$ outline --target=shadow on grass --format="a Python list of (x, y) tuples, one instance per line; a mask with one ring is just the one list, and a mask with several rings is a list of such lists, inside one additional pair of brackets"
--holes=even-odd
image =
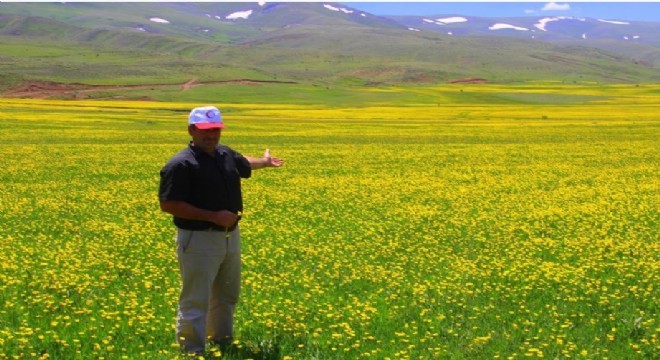
[[(258, 342), (250, 341), (235, 343), (230, 345), (220, 346), (214, 346), (206, 353), (210, 356), (204, 358), (218, 358), (230, 360), (248, 359), (259, 360), (277, 360), (281, 359), (281, 353), (279, 345), (271, 340), (266, 340)], [(222, 355), (219, 357), (215, 356), (218, 352)]]

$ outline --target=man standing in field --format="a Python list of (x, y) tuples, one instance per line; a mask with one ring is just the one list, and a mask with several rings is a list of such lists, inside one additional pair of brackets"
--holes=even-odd
[(267, 149), (262, 159), (244, 156), (230, 148), (219, 144), (221, 130), (225, 127), (219, 110), (212, 106), (193, 108), (188, 117), (188, 131), (192, 139), (188, 147), (171, 158), (162, 169), (160, 173), (159, 201), (162, 210), (173, 215), (173, 221), (177, 228), (177, 253), (182, 285), (179, 299), (176, 330), (178, 342), (186, 353), (204, 353), (207, 336), (213, 342), (221, 346), (230, 345), (233, 340), (233, 315), (239, 295), (241, 266), (240, 257), (240, 234), (238, 225), (242, 211), (241, 178), (250, 178), (252, 170), (270, 167), (280, 167), (283, 163), (282, 159), (271, 157)]

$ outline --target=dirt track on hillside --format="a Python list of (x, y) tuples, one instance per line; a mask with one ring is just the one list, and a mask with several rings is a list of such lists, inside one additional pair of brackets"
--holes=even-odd
[(484, 84), (488, 82), (486, 79), (471, 77), (469, 78), (457, 79), (448, 81), (448, 83), (453, 84)]
[[(92, 97), (89, 93), (105, 91), (112, 91), (114, 95), (105, 97), (122, 98), (121, 94), (116, 94), (115, 91), (143, 89), (142, 90), (168, 89), (179, 87), (181, 91), (186, 91), (196, 86), (230, 84), (261, 85), (272, 83), (287, 84), (294, 84), (294, 82), (253, 80), (247, 79), (201, 82), (197, 79), (192, 79), (182, 84), (152, 84), (130, 85), (93, 85), (78, 83), (61, 83), (49, 81), (26, 81), (0, 94), (0, 97), (11, 98), (31, 98), (36, 99), (59, 98), (64, 98), (83, 99)], [(151, 100), (147, 96), (143, 96), (139, 100)], [(93, 98), (105, 98), (102, 96), (93, 96)]]

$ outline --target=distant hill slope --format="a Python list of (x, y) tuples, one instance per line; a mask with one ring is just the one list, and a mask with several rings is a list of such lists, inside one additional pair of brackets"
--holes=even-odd
[[(553, 42), (521, 37), (493, 36), (487, 32), (476, 32), (471, 36), (459, 36), (408, 28), (406, 21), (376, 16), (332, 3), (146, 3), (0, 3), (0, 86), (7, 87), (25, 80), (41, 80), (98, 84), (137, 84), (182, 83), (196, 78), (206, 81), (247, 80), (297, 82), (324, 86), (342, 84), (347, 85), (446, 82), (476, 78), (491, 82), (550, 80), (569, 82), (660, 82), (657, 47), (648, 44), (627, 42), (621, 47), (611, 40), (601, 39), (599, 47), (578, 45), (570, 36), (558, 36)], [(442, 26), (426, 22), (430, 28)]]
[(0, 13), (9, 13), (50, 18), (62, 22), (90, 28), (124, 29), (159, 34), (175, 34), (208, 39), (216, 41), (239, 42), (264, 32), (305, 25), (328, 26), (338, 27), (347, 26), (357, 26), (383, 28), (403, 28), (403, 26), (390, 19), (349, 11), (344, 6), (316, 3), (266, 3), (262, 5), (255, 3), (38, 3), (13, 3), (0, 5)]
[(388, 17), (412, 30), (424, 31), (447, 34), (454, 36), (481, 36), (504, 37), (539, 40), (560, 45), (569, 44), (576, 46), (592, 47), (627, 56), (639, 61), (656, 66), (660, 65), (660, 23), (568, 17), (529, 17), (507, 18), (490, 18), (456, 15), (435, 15), (433, 16), (394, 16)]
[(608, 40), (642, 44), (656, 46), (660, 46), (660, 24), (651, 22), (638, 22), (570, 17), (528, 17), (506, 18), (490, 18), (456, 15), (436, 15), (432, 16), (393, 16), (389, 18), (407, 27), (442, 33), (450, 33), (457, 36), (472, 36), (476, 35), (497, 36), (502, 36), (552, 41), (580, 40), (588, 47), (594, 40)]

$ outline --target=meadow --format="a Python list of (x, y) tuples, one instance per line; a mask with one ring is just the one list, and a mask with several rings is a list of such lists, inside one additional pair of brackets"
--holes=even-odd
[[(236, 321), (236, 353), (226, 355), (211, 347), (204, 358), (303, 359), (657, 359), (660, 349), (660, 243), (658, 239), (660, 86), (570, 86), (546, 84), (542, 86), (467, 85), (401, 89), (366, 89), (355, 101), (322, 103), (296, 98), (251, 103), (249, 95), (213, 103), (223, 110), (228, 127), (220, 140), (244, 154), (258, 156), (267, 148), (287, 162), (282, 168), (260, 170), (244, 182), (243, 255), (243, 288)], [(179, 283), (172, 220), (158, 208), (157, 193), (160, 167), (188, 142), (186, 115), (197, 102), (84, 101), (0, 99), (0, 289), (0, 359), (171, 359), (181, 357), (173, 336)], [(197, 93), (205, 102), (214, 96)]]

